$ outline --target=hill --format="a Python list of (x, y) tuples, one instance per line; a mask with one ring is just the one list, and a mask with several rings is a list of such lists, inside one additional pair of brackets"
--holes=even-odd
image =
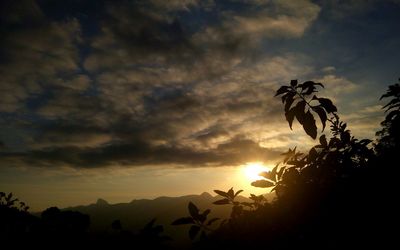
[[(164, 225), (164, 233), (174, 239), (174, 242), (179, 242), (179, 244), (190, 244), (187, 234), (187, 230), (186, 226), (172, 226), (171, 223), (176, 219), (188, 215), (187, 205), (190, 201), (196, 204), (200, 210), (211, 209), (210, 217), (228, 218), (231, 211), (231, 206), (219, 206), (211, 204), (215, 201), (221, 199), (221, 196), (213, 196), (206, 192), (199, 195), (189, 195), (178, 197), (166, 197), (164, 196), (153, 199), (135, 199), (128, 203), (124, 203), (110, 204), (103, 199), (98, 199), (96, 203), (85, 206), (68, 207), (61, 210), (77, 211), (89, 215), (91, 220), (90, 231), (95, 233), (99, 233), (113, 230), (111, 226), (112, 222), (116, 220), (120, 220), (123, 229), (128, 231), (137, 232), (145, 226), (152, 219), (156, 218), (156, 224)], [(237, 201), (243, 201), (252, 202), (247, 197), (240, 196)]]

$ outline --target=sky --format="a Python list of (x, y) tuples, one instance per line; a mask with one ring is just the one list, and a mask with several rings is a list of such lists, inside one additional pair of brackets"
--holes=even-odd
[(292, 80), (321, 82), (326, 86), (318, 95), (331, 98), (338, 108), (338, 112), (356, 137), (373, 139), (383, 117), (381, 96), (388, 86), (400, 78), (399, 57), (400, 0), (352, 0), (346, 1), (324, 0), (241, 0), (137, 0), (71, 0), (67, 1), (45, 0), (2, 0), (0, 5), (0, 191), (13, 193), (37, 211), (52, 206), (64, 207), (95, 202), (98, 197), (113, 203), (130, 201), (134, 199), (197, 194), (215, 189), (245, 189), (244, 194), (266, 192), (251, 186), (243, 171), (250, 163), (259, 162), (269, 168), (281, 160), (281, 153), (294, 146), (304, 150), (316, 143), (304, 133), (297, 123), (291, 131), (285, 119), (281, 100), (274, 97), (275, 91)]

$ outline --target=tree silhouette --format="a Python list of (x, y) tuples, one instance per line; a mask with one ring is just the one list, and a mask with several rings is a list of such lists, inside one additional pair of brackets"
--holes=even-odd
[[(257, 204), (258, 209), (238, 213), (211, 235), (208, 245), (218, 248), (241, 247), (267, 247), (271, 249), (289, 249), (306, 247), (310, 249), (341, 249), (345, 247), (384, 245), (388, 238), (385, 230), (377, 231), (383, 226), (380, 221), (389, 217), (381, 214), (386, 210), (385, 201), (381, 204), (371, 201), (371, 195), (378, 197), (382, 193), (370, 189), (372, 183), (383, 183), (374, 179), (380, 176), (377, 157), (369, 139), (360, 140), (354, 137), (347, 128), (347, 124), (340, 119), (336, 107), (331, 100), (316, 96), (318, 86), (324, 88), (321, 83), (309, 81), (299, 84), (297, 80), (292, 80), (289, 85), (280, 87), (275, 96), (281, 96), (286, 119), (291, 129), (295, 118), (302, 126), (307, 135), (316, 140), (318, 134), (315, 116), (321, 121), (321, 133), (330, 123), (330, 135), (320, 134), (318, 143), (306, 153), (298, 152), (296, 147), (283, 153), (284, 160), (270, 171), (260, 173), (263, 179), (252, 182), (253, 186), (264, 188), (272, 187), (276, 194), (277, 199), (271, 203)], [(389, 86), (388, 92), (383, 96), (393, 98), (385, 107), (387, 114), (378, 142), (378, 155), (395, 150), (398, 145), (398, 134), (399, 105), (399, 84)], [(233, 202), (232, 189), (227, 192), (217, 191), (225, 198), (216, 202), (216, 204), (229, 204), (242, 208), (242, 204)], [(256, 199), (254, 195), (249, 198)]]
[(378, 136), (378, 141), (376, 147), (378, 155), (384, 155), (388, 156), (395, 153), (395, 152), (399, 152), (400, 146), (400, 130), (399, 132), (400, 124), (400, 83), (395, 83), (397, 84), (390, 85), (386, 93), (387, 94), (382, 95), (380, 99), (387, 98), (392, 98), (384, 107), (386, 115), (385, 119), (381, 123), (383, 129), (379, 131), (375, 134)]

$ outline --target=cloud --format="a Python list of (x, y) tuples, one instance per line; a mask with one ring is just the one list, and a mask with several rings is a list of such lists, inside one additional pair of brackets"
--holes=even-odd
[(358, 89), (359, 85), (346, 78), (338, 76), (333, 73), (332, 74), (330, 69), (327, 73), (320, 78), (316, 79), (317, 82), (320, 82), (324, 84), (325, 88), (329, 90), (329, 93), (326, 95), (334, 100), (340, 100), (342, 94), (346, 94), (347, 95), (352, 93)]
[[(6, 113), (8, 118), (1, 121), (2, 126), (15, 127), (4, 141), (7, 152), (2, 152), (1, 161), (5, 164), (23, 166), (94, 168), (111, 166), (176, 165), (192, 167), (207, 166), (240, 165), (248, 161), (261, 160), (272, 161), (278, 159), (279, 153), (293, 144), (311, 145), (312, 141), (295, 124), (294, 133), (290, 131), (285, 120), (281, 101), (273, 96), (277, 88), (295, 78), (307, 80), (311, 78), (323, 82), (334, 98), (338, 98), (345, 92), (349, 93), (357, 88), (357, 84), (336, 72), (334, 67), (316, 66), (310, 56), (268, 45), (273, 43), (300, 40), (319, 17), (320, 7), (311, 1), (205, 1), (185, 0), (153, 1), (100, 1), (95, 12), (88, 4), (81, 12), (67, 11), (59, 16), (46, 9), (49, 3), (28, 1), (21, 5), (9, 5), (16, 8), (1, 17), (6, 26), (2, 31), (5, 38), (0, 49), (2, 79), (0, 83), (0, 112)], [(19, 143), (10, 143), (11, 136), (21, 138)], [(67, 10), (74, 9), (69, 3), (64, 3)], [(208, 17), (200, 20), (195, 15)]]
[(236, 50), (252, 48), (258, 46), (262, 39), (269, 38), (297, 38), (302, 36), (307, 29), (317, 17), (320, 10), (319, 6), (309, 1), (247, 1), (247, 11), (228, 11), (223, 13), (221, 24), (208, 27), (194, 36), (194, 40), (214, 46), (218, 46)]
[[(202, 1), (198, 0), (172, 0), (168, 1), (158, 0), (150, 0), (151, 4), (157, 8), (162, 9), (160, 10), (175, 11), (180, 10), (189, 11), (190, 9), (191, 8), (196, 7), (200, 5)], [(208, 1), (203, 1), (206, 2)]]
[(98, 147), (104, 145), (112, 140), (110, 133), (106, 129), (99, 127), (92, 126), (87, 124), (67, 124), (66, 122), (62, 123), (58, 122), (53, 124), (41, 127), (42, 132), (31, 145), (32, 149), (41, 150), (46, 150), (50, 148), (76, 147), (81, 148), (91, 148)]
[[(66, 166), (80, 168), (119, 165), (129, 166), (175, 164), (190, 166), (208, 166), (239, 165), (255, 159), (271, 161), (277, 158), (285, 145), (267, 144), (271, 147), (260, 146), (260, 141), (271, 140), (278, 140), (281, 131), (272, 136), (264, 131), (273, 124), (288, 129), (283, 118), (279, 101), (271, 98), (279, 82), (286, 82), (290, 77), (288, 73), (305, 74), (312, 69), (300, 63), (301, 56), (287, 55), (260, 61), (253, 65), (239, 65), (220, 79), (212, 81), (199, 80), (194, 83), (173, 85), (167, 82), (177, 80), (166, 77), (168, 73), (154, 69), (141, 77), (137, 78), (136, 70), (101, 74), (98, 81), (99, 95), (93, 96), (78, 95), (75, 89), (63, 88), (38, 109), (37, 113), (51, 120), (51, 125), (41, 125), (29, 152), (4, 155), (9, 164), (16, 164), (44, 166)], [(150, 82), (148, 77), (153, 74), (160, 74)], [(155, 82), (154, 86), (147, 84)]]
[(400, 4), (400, 1), (396, 0), (349, 0), (345, 1), (329, 0), (320, 0), (316, 2), (328, 13), (330, 18), (341, 19), (370, 12), (375, 9), (378, 4)]
[(64, 167), (91, 168), (113, 166), (135, 166), (158, 165), (169, 165), (169, 164), (195, 167), (206, 166), (226, 166), (239, 165), (255, 159), (270, 161), (279, 159), (280, 152), (270, 149), (261, 147), (253, 141), (239, 138), (234, 138), (228, 142), (220, 145), (212, 150), (206, 151), (197, 151), (190, 148), (167, 146), (152, 146), (144, 142), (139, 141), (128, 144), (113, 144), (102, 147), (94, 148), (87, 147), (83, 149), (79, 147), (70, 146), (64, 147), (49, 148), (45, 150), (33, 150), (28, 153), (2, 153), (2, 163), (9, 165), (26, 165), (42, 167)]
[(6, 12), (3, 17), (2, 28), (0, 34), (3, 38), (1, 43), (0, 52), (2, 59), (0, 66), (0, 73), (3, 77), (0, 81), (0, 111), (5, 112), (14, 112), (25, 108), (26, 101), (35, 95), (39, 95), (45, 91), (46, 86), (53, 84), (53, 81), (57, 81), (58, 74), (62, 73), (75, 72), (78, 67), (78, 49), (75, 45), (80, 39), (80, 29), (78, 21), (75, 18), (64, 22), (54, 22), (47, 19), (43, 14), (38, 6), (32, 1), (24, 1), (21, 3), (10, 2), (2, 10)]

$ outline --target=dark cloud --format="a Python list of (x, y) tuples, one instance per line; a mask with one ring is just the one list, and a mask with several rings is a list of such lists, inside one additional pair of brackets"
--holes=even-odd
[(37, 4), (33, 1), (26, 0), (18, 3), (14, 1), (5, 1), (2, 10), (3, 11), (0, 32), (0, 73), (2, 76), (0, 87), (0, 112), (12, 112), (21, 111), (26, 108), (28, 100), (44, 93), (49, 86), (61, 81), (59, 75), (74, 74), (78, 71), (79, 51), (77, 44), (80, 40), (80, 29), (79, 22), (74, 18), (61, 22), (55, 22), (47, 19)]
[(318, 0), (317, 3), (322, 6), (324, 10), (328, 15), (329, 18), (337, 19), (341, 19), (357, 15), (366, 15), (364, 14), (370, 12), (375, 9), (380, 5), (391, 5), (395, 6), (400, 4), (400, 1), (396, 0), (351, 0), (345, 1), (339, 0), (341, 1), (335, 0)]
[(191, 148), (168, 146), (152, 146), (145, 142), (138, 141), (127, 144), (120, 144), (116, 143), (95, 148), (88, 147), (84, 148), (71, 146), (67, 147), (46, 148), (39, 150), (33, 150), (28, 153), (2, 153), (2, 162), (11, 165), (15, 164), (17, 165), (24, 164), (41, 167), (57, 167), (64, 166), (80, 168), (92, 168), (112, 166), (130, 166), (163, 165), (180, 165), (193, 167), (206, 166), (233, 166), (256, 160), (275, 161), (279, 158), (280, 152), (275, 150), (261, 147), (253, 141), (239, 138), (234, 138), (228, 142), (221, 144), (216, 148), (204, 151)]
[(162, 15), (147, 9), (141, 9), (137, 6), (126, 6), (122, 5), (117, 7), (114, 6), (110, 7), (110, 19), (106, 20), (103, 27), (105, 31), (110, 32), (118, 43), (133, 50), (132, 53), (138, 53), (137, 57), (142, 57), (149, 53), (159, 54), (162, 53), (167, 53), (176, 54), (176, 56), (182, 55), (187, 50), (192, 50), (188, 35), (183, 29), (182, 25), (179, 19)]

